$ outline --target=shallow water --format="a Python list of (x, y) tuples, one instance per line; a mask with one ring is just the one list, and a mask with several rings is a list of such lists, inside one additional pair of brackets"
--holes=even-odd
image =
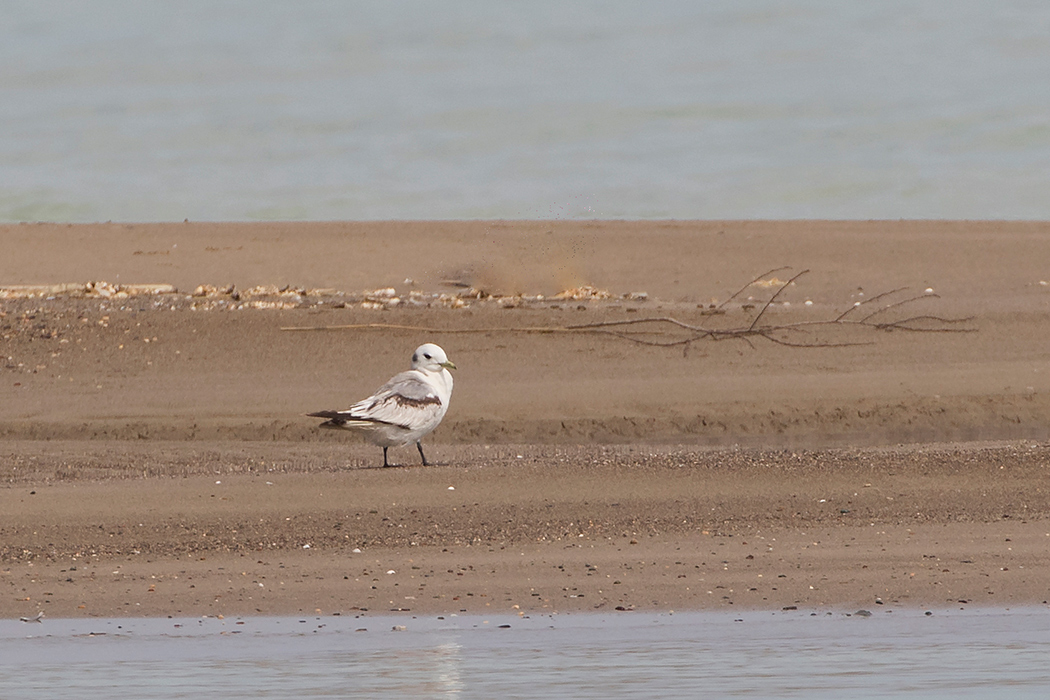
[(1050, 37), (1050, 4), (1028, 0), (941, 0), (850, 3), (827, 0), (476, 3), (470, 2), (290, 3), (273, 0), (185, 0), (180, 3), (57, 0), (6, 4), (0, 22), (0, 221), (466, 218), (1050, 218)]
[(0, 622), (0, 697), (10, 700), (29, 698), (110, 698), (118, 696), (159, 698), (428, 697), (479, 698), (512, 697), (606, 698), (610, 697), (801, 698), (1044, 698), (1050, 696), (1050, 611), (1045, 608), (970, 611), (873, 611), (872, 616), (799, 612), (578, 614), (557, 616), (408, 618), (390, 616), (205, 619), (46, 620), (42, 623)]

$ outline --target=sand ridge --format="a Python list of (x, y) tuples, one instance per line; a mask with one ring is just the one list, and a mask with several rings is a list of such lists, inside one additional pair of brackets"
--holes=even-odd
[[(0, 259), (0, 286), (72, 284), (65, 292), (0, 299), (3, 361), (0, 382), (0, 615), (247, 614), (349, 610), (490, 611), (825, 606), (1016, 604), (1050, 599), (1046, 557), (1050, 388), (1050, 224), (991, 222), (383, 222), (314, 224), (23, 225), (2, 227), (13, 254)], [(407, 354), (424, 339), (440, 343), (459, 367), (451, 409), (426, 449), (442, 466), (423, 470), (413, 448), (390, 452), (401, 468), (381, 471), (379, 449), (318, 428), (304, 413), (363, 397), (407, 364)], [(606, 333), (520, 331), (667, 317), (710, 328), (746, 328), (784, 278), (810, 269), (762, 312), (762, 323), (784, 326), (831, 318), (883, 292), (893, 293), (878, 319), (920, 318), (933, 325), (914, 328), (819, 326), (799, 348), (760, 338), (697, 341), (664, 349)], [(168, 288), (119, 295), (128, 284), (165, 284)], [(729, 298), (756, 276), (773, 270), (741, 295)], [(102, 279), (109, 283), (89, 293), (70, 293)], [(662, 326), (649, 340), (678, 337)], [(554, 296), (571, 288), (603, 292)]]

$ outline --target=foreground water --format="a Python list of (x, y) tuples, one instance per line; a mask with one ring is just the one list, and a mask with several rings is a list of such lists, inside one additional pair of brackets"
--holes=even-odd
[(832, 0), (475, 3), (464, 0), (361, 3), (254, 0), (185, 0), (179, 3), (56, 0), (5, 4), (0, 20), (0, 221), (484, 218), (1050, 218), (1050, 3), (1015, 0), (942, 0), (845, 3)]
[(452, 697), (457, 698), (532, 697), (585, 698), (634, 697), (772, 698), (1050, 698), (1050, 608), (1005, 610), (871, 611), (871, 615), (796, 611), (727, 613), (630, 613), (516, 617), (438, 617), (338, 616), (286, 618), (45, 620), (41, 623), (0, 621), (0, 695), (4, 700), (125, 697), (174, 698)]

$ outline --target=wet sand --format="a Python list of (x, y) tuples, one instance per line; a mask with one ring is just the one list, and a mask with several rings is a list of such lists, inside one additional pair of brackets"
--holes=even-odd
[[(3, 364), (0, 382), (0, 617), (327, 613), (351, 610), (445, 612), (1013, 605), (1050, 600), (1050, 224), (986, 222), (392, 222), (371, 224), (200, 224), (1, 227), (11, 253), (0, 259)], [(381, 450), (318, 427), (307, 411), (344, 407), (405, 366), (412, 349), (425, 339), (440, 343), (459, 367), (450, 412), (425, 445), (436, 467), (420, 468), (414, 448), (390, 451), (399, 468), (379, 469)], [(766, 335), (717, 339), (675, 326), (635, 322), (660, 316), (721, 333), (767, 328)], [(144, 294), (119, 288), (132, 284), (172, 284), (178, 293)], [(62, 284), (81, 285), (39, 292), (12, 286)], [(808, 271), (766, 305), (784, 279)]]

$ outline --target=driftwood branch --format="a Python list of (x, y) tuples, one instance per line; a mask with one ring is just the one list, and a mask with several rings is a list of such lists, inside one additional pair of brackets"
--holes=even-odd
[[(497, 326), (453, 329), (399, 324), (373, 323), (296, 327), (283, 327), (282, 331), (323, 331), (380, 329), (449, 334), (513, 333), (560, 334), (598, 334), (652, 347), (688, 347), (698, 341), (742, 340), (753, 346), (753, 340), (762, 339), (778, 345), (799, 348), (843, 347), (870, 344), (871, 340), (837, 341), (822, 339), (816, 333), (822, 330), (845, 329), (867, 331), (894, 331), (955, 333), (976, 331), (968, 324), (973, 317), (951, 318), (927, 314), (919, 314), (894, 318), (889, 312), (901, 310), (920, 301), (940, 298), (932, 292), (899, 298), (908, 289), (903, 287), (882, 293), (854, 304), (831, 318), (787, 323), (760, 323), (787, 288), (810, 271), (804, 270), (795, 274), (776, 288), (749, 319), (737, 326), (725, 328), (689, 323), (671, 316), (658, 316), (555, 326)], [(754, 279), (715, 308), (723, 316), (727, 304), (770, 275), (788, 269), (782, 267), (773, 269)], [(745, 311), (756, 307), (749, 304), (740, 306)], [(860, 308), (867, 312), (859, 315)]]

